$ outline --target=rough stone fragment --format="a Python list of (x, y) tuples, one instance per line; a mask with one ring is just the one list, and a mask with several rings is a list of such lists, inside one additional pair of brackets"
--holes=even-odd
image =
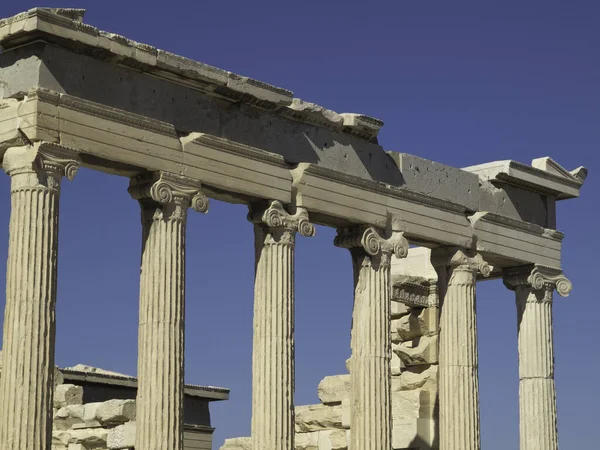
[(326, 441), (322, 446), (321, 443), (321, 437), (319, 440), (319, 450), (346, 450), (348, 447), (348, 434), (346, 430), (333, 430), (327, 433), (329, 434), (323, 436)]
[(383, 124), (381, 120), (361, 114), (351, 113), (344, 113), (339, 115), (341, 115), (343, 119), (343, 125), (358, 133), (367, 137), (376, 137)]
[(434, 336), (425, 336), (398, 344), (394, 344), (392, 348), (406, 366), (410, 366), (437, 363), (438, 359), (438, 335)]
[(420, 308), (411, 308), (411, 313), (398, 319), (392, 321), (391, 325), (392, 329), (392, 340), (403, 341), (411, 340), (423, 336), (430, 336), (438, 333), (438, 308)]
[(297, 433), (295, 437), (295, 450), (319, 450), (319, 432), (311, 432), (307, 433)]
[(318, 387), (318, 394), (319, 398), (323, 404), (339, 404), (345, 399), (350, 397), (350, 393), (351, 385), (350, 386), (351, 379), (349, 374), (344, 375), (328, 376), (321, 381)]
[(398, 302), (396, 301), (392, 301), (391, 306), (391, 317), (392, 319), (396, 319), (408, 314), (412, 311), (411, 310), (405, 303)]
[(73, 427), (74, 425), (84, 423), (84, 405), (70, 405), (61, 408), (55, 411), (53, 423), (53, 430), (67, 430)]
[(53, 444), (56, 443), (65, 445), (74, 444), (79, 444), (83, 445), (85, 449), (99, 449), (106, 448), (106, 444), (108, 432), (106, 428), (83, 428), (79, 429), (74, 429), (66, 431), (53, 432)]
[(436, 437), (436, 429), (434, 420), (426, 419), (419, 419), (399, 420), (395, 419), (392, 431), (392, 449), (414, 449), (424, 450), (432, 448), (436, 449), (439, 448)]
[(224, 443), (220, 448), (220, 450), (252, 450), (251, 437), (241, 437), (237, 438), (226, 439)]
[(295, 427), (297, 433), (303, 433), (322, 430), (342, 428), (342, 406), (340, 405), (335, 406), (319, 405), (311, 405), (307, 406), (296, 406)]
[(392, 393), (392, 414), (393, 420), (405, 419), (430, 418), (434, 416), (436, 398), (436, 394), (422, 389), (410, 391), (396, 391)]
[(400, 375), (405, 367), (404, 363), (402, 361), (398, 355), (394, 352), (392, 352), (391, 365), (391, 374), (392, 376), (396, 376)]
[(57, 386), (56, 386), (54, 394), (54, 408), (61, 408), (70, 405), (78, 405), (83, 403), (83, 387), (70, 384), (62, 384)]
[(428, 366), (424, 365), (422, 366), (411, 366), (404, 369), (399, 375), (392, 378), (392, 391), (405, 391), (419, 389), (423, 389), (431, 391), (436, 391), (437, 387), (438, 365), (432, 365)]
[(107, 444), (107, 448), (110, 450), (118, 450), (130, 448), (133, 448), (135, 444), (136, 428), (135, 422), (128, 422), (113, 428), (108, 431)]
[(335, 111), (329, 110), (319, 105), (304, 101), (298, 98), (294, 98), (289, 108), (292, 110), (297, 111), (321, 121), (325, 120), (333, 125), (342, 127), (344, 119), (337, 113)]
[(99, 405), (96, 412), (96, 417), (102, 425), (120, 425), (129, 421), (135, 420), (136, 416), (136, 406), (134, 400), (110, 400)]
[(250, 95), (258, 99), (270, 102), (277, 105), (290, 105), (292, 102), (293, 96), (292, 92), (282, 88), (276, 87), (266, 83), (247, 77), (231, 73), (230, 72), (227, 81), (227, 87), (232, 90), (240, 93)]

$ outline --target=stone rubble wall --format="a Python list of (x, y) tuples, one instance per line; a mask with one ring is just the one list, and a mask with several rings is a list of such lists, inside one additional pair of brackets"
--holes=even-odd
[[(438, 357), (439, 312), (437, 307), (412, 307), (402, 303), (392, 302), (391, 333), (393, 354), (392, 361), (392, 409), (393, 427), (392, 446), (394, 450), (410, 449), (431, 450), (438, 448), (437, 435)], [(317, 387), (320, 404), (296, 407), (295, 425), (296, 437), (295, 450), (347, 450), (350, 430), (350, 374), (326, 376)], [(251, 450), (250, 438), (236, 438), (226, 440), (220, 450)]]
[(135, 400), (111, 400), (104, 402), (83, 404), (83, 387), (69, 384), (59, 384), (55, 390), (53, 417), (53, 429), (52, 450), (132, 450), (135, 442), (135, 425), (136, 409)]

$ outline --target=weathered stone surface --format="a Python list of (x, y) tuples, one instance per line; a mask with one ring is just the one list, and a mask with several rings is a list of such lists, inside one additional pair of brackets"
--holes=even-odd
[[(391, 306), (391, 318), (393, 319), (397, 319), (401, 317), (410, 313), (411, 312), (409, 307), (405, 304), (400, 302), (392, 301)], [(392, 273), (394, 269), (394, 265), (392, 265)]]
[(434, 417), (436, 398), (436, 394), (422, 389), (408, 391), (394, 391), (392, 394), (392, 414), (393, 420), (406, 419), (429, 418)]
[[(456, 204), (465, 205), (469, 210), (476, 211), (479, 206), (479, 177), (475, 174), (450, 166), (405, 153), (389, 152), (390, 156), (395, 160), (403, 175), (406, 187), (415, 191), (426, 193), (432, 197)], [(443, 184), (439, 180), (444, 180)]]
[(307, 433), (297, 433), (295, 439), (295, 450), (319, 450), (319, 436), (320, 432), (309, 432)]
[(339, 128), (343, 125), (344, 120), (339, 114), (314, 103), (306, 102), (298, 98), (294, 98), (289, 108), (295, 111), (302, 112), (311, 117), (313, 117), (319, 120), (324, 120)]
[(104, 428), (84, 428), (80, 429), (74, 429), (66, 431), (53, 431), (53, 443), (55, 442), (60, 445), (79, 444), (83, 445), (85, 449), (101, 449), (106, 448), (106, 445), (108, 430)]
[(79, 405), (83, 403), (83, 387), (70, 384), (62, 384), (57, 386), (56, 387), (54, 393), (54, 408), (61, 408), (70, 405)]
[(403, 362), (398, 355), (394, 352), (392, 352), (391, 365), (391, 374), (392, 376), (396, 376), (400, 375), (406, 366), (405, 366)]
[(350, 397), (351, 382), (351, 378), (349, 374), (342, 375), (330, 376), (324, 378), (320, 383), (318, 387), (318, 394), (319, 398), (323, 404), (339, 404), (345, 399)]
[(315, 431), (342, 428), (342, 405), (333, 406), (321, 405), (310, 405), (306, 406), (296, 406), (295, 427), (296, 433), (303, 433)]
[(84, 405), (69, 405), (56, 410), (54, 414), (53, 427), (54, 430), (67, 430), (74, 426), (72, 425), (84, 423)]
[(226, 439), (224, 443), (220, 448), (220, 450), (252, 450), (252, 442), (250, 437), (242, 437), (236, 438)]
[(425, 308), (411, 308), (411, 313), (398, 319), (392, 320), (391, 326), (392, 328), (392, 340), (397, 342), (411, 340), (423, 336), (430, 336), (438, 333), (439, 326), (438, 323), (438, 309), (433, 307)]
[(134, 400), (110, 400), (99, 405), (96, 412), (96, 418), (104, 425), (119, 425), (136, 419), (136, 404)]
[(437, 389), (438, 383), (437, 379), (438, 375), (438, 365), (422, 365), (420, 366), (411, 366), (407, 367), (397, 376), (392, 377), (392, 391), (405, 391), (419, 389), (423, 389), (435, 392)]
[(435, 364), (438, 360), (438, 336), (424, 336), (408, 341), (402, 342), (398, 344), (394, 344), (392, 348), (406, 366), (422, 365), (427, 364)]
[(108, 430), (107, 447), (110, 450), (118, 450), (130, 448), (133, 448), (135, 444), (136, 426), (135, 422), (128, 422)]
[(437, 444), (438, 438), (436, 435), (435, 421), (428, 419), (404, 419), (400, 420), (396, 419), (394, 425), (392, 432), (392, 449), (409, 449), (428, 450), (432, 448), (439, 448)]

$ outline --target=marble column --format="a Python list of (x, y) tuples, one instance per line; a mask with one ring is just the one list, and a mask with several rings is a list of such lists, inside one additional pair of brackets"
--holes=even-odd
[(63, 176), (73, 179), (79, 166), (79, 158), (75, 152), (53, 144), (37, 143), (31, 146), (10, 148), (6, 151), (3, 161), (3, 168), (11, 178), (11, 199), (10, 232), (7, 267), (6, 300), (3, 336), (3, 364), (0, 382), (0, 449), (49, 450), (51, 445), (54, 379), (55, 313), (57, 283), (57, 265), (60, 185)]
[(138, 379), (136, 448), (147, 450), (183, 450), (184, 351), (185, 267), (185, 241), (187, 209), (191, 206), (195, 211), (204, 212), (208, 211), (208, 198), (202, 193), (199, 182), (180, 176), (159, 172), (142, 175), (131, 180), (129, 193), (140, 202), (142, 221), (142, 245), (138, 350)]
[(554, 377), (554, 359), (552, 313), (552, 292), (556, 289), (561, 296), (568, 296), (572, 286), (560, 270), (539, 266), (523, 267), (504, 270), (504, 283), (510, 289), (515, 291), (516, 296), (518, 331), (520, 424), (520, 450), (558, 450), (556, 393)]
[(351, 346), (352, 354), (349, 368), (351, 376), (351, 397), (350, 448), (357, 450), (390, 450), (392, 434), (391, 399), (391, 339), (390, 328), (391, 288), (390, 275), (391, 255), (398, 257), (406, 257), (409, 245), (401, 233), (393, 233), (389, 238), (383, 237), (381, 232), (372, 227), (360, 227), (339, 230), (334, 245), (350, 250), (353, 263), (355, 289), (352, 325)]
[(309, 237), (315, 235), (315, 227), (310, 223), (306, 210), (298, 208), (293, 215), (288, 213), (279, 201), (274, 201), (264, 207), (256, 206), (251, 207), (248, 219), (254, 223), (255, 241), (255, 281), (252, 386), (252, 414), (251, 437), (253, 449), (286, 450), (293, 450), (295, 432), (294, 413), (294, 254), (296, 233)]
[(492, 269), (479, 255), (460, 249), (441, 249), (432, 251), (432, 261), (438, 272), (441, 309), (440, 316), (439, 376), (439, 400), (440, 450), (480, 450), (480, 432), (476, 304), (476, 280), (478, 272), (487, 277)]

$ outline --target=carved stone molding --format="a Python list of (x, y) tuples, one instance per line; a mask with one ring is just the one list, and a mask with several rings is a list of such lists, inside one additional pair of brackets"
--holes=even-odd
[(202, 187), (200, 182), (186, 177), (161, 171), (159, 172), (145, 173), (131, 179), (128, 190), (131, 196), (142, 203), (148, 202), (162, 205), (163, 209), (169, 209), (173, 218), (184, 218), (188, 207), (189, 207), (199, 212), (206, 213), (209, 207), (209, 199), (201, 190)]
[(413, 307), (439, 307), (439, 298), (437, 281), (424, 278), (407, 276), (394, 277), (392, 288), (392, 301), (400, 302)]
[[(6, 152), (3, 159), (3, 167), (7, 174), (12, 177), (14, 181), (11, 188), (13, 192), (24, 189), (48, 189), (54, 191), (58, 191), (62, 177), (66, 177), (69, 181), (73, 180), (81, 164), (78, 152), (72, 149), (56, 144), (44, 142), (37, 142), (32, 145), (9, 148)], [(21, 177), (17, 180), (15, 176), (23, 174), (35, 175), (32, 177)]]
[(553, 290), (555, 289), (562, 297), (567, 297), (570, 293), (572, 289), (572, 284), (564, 275), (562, 270), (540, 265), (530, 265), (506, 269), (503, 272), (503, 280), (506, 287), (512, 290), (515, 290), (520, 287), (525, 287), (530, 288), (536, 291), (543, 291), (546, 299), (551, 300)]
[(308, 213), (306, 209), (298, 207), (294, 214), (290, 214), (284, 207), (280, 201), (271, 201), (268, 206), (262, 208), (254, 206), (250, 206), (250, 210), (248, 216), (248, 220), (258, 226), (263, 227), (272, 235), (276, 235), (287, 236), (287, 240), (293, 241), (296, 232), (305, 237), (311, 237), (315, 235), (316, 231), (314, 225), (310, 222)]

